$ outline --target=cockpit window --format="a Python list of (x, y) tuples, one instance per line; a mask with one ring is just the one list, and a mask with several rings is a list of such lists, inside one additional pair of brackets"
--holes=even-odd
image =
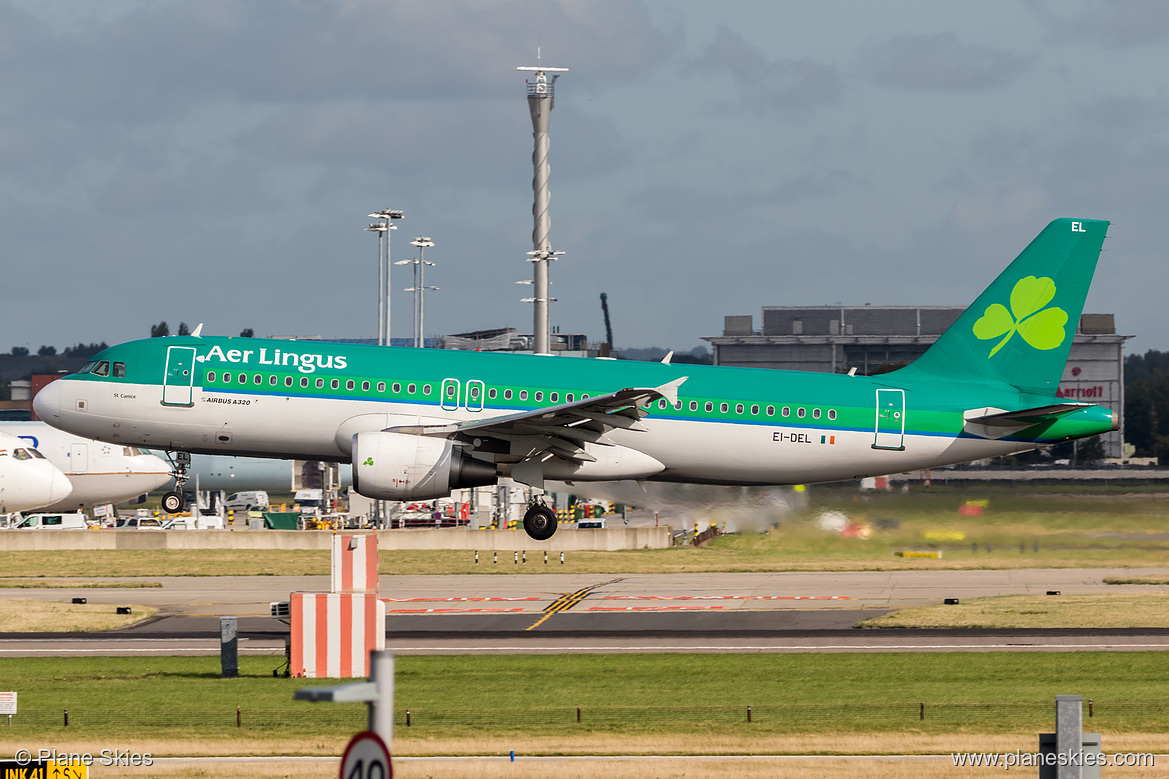
[(124, 363), (120, 362), (114, 362), (113, 367), (112, 376), (115, 378), (124, 378), (126, 374), (126, 367)]
[(81, 369), (76, 373), (80, 374), (86, 374), (92, 371), (95, 366), (97, 365), (97, 361), (90, 361), (84, 364)]
[(33, 459), (31, 454), (29, 454), (28, 450), (23, 448), (17, 448), (13, 450), (13, 456), (15, 460), (19, 460), (21, 461)]
[(92, 371), (93, 375), (104, 376), (102, 377), (109, 376), (110, 370), (110, 362), (102, 360)]
[(123, 448), (123, 455), (127, 457), (131, 457), (136, 456), (143, 454), (142, 450), (136, 447), (128, 446)]
[(43, 454), (42, 454), (35, 448), (29, 448), (28, 451), (34, 458), (43, 460), (46, 459)]

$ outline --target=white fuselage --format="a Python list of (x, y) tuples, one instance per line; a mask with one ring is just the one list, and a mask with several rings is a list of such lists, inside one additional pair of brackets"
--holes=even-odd
[(73, 488), (63, 472), (46, 459), (33, 452), (29, 442), (4, 433), (0, 433), (0, 514), (32, 510), (54, 504), (67, 498)]
[(49, 462), (65, 474), (72, 486), (70, 493), (53, 503), (36, 506), (50, 511), (65, 510), (78, 510), (101, 504), (118, 503), (132, 499), (165, 485), (170, 479), (170, 467), (165, 461), (154, 455), (140, 451), (130, 444), (114, 444), (82, 437), (51, 427), (43, 422), (0, 422), (0, 431), (16, 437), (39, 450)]

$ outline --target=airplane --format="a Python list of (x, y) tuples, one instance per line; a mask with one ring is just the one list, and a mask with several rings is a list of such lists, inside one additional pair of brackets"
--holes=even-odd
[(43, 422), (26, 422), (0, 421), (0, 431), (19, 438), (38, 450), (51, 463), (66, 475), (72, 485), (69, 494), (47, 505), (37, 506), (48, 511), (79, 511), (98, 504), (119, 503), (136, 498), (166, 484), (171, 479), (171, 469), (167, 462), (132, 445), (114, 444), (88, 439), (51, 427)]
[[(576, 482), (627, 480), (737, 485), (779, 485), (837, 481), (921, 469), (1018, 452), (1119, 429), (1120, 415), (1099, 405), (1061, 400), (1055, 394), (1109, 224), (1102, 220), (1060, 218), (1051, 222), (918, 360), (894, 372), (866, 376), (527, 355), (203, 336), (200, 327), (190, 336), (137, 340), (105, 349), (76, 373), (49, 384), (34, 398), (35, 413), (55, 427), (102, 440), (173, 452), (176, 477), (184, 479), (190, 452), (352, 462), (355, 490), (371, 499), (428, 500), (461, 488), (493, 484), (503, 476), (543, 491), (545, 480)], [(557, 517), (538, 495), (525, 512), (524, 528), (537, 541), (552, 537)], [(167, 511), (182, 507), (181, 493), (164, 496)]]
[(28, 511), (64, 500), (72, 490), (72, 486), (65, 474), (51, 463), (25, 440), (0, 432), (0, 514)]

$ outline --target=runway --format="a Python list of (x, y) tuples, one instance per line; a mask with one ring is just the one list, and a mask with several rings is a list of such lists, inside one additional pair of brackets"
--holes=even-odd
[[(387, 608), (387, 647), (399, 654), (605, 653), (640, 652), (821, 652), (1162, 651), (1169, 648), (1169, 629), (1107, 630), (856, 630), (854, 623), (898, 608), (988, 595), (1156, 591), (1160, 587), (1104, 585), (1104, 576), (1166, 575), (1166, 569), (1020, 569), (1004, 571), (937, 571), (584, 575), (528, 574), (454, 576), (382, 576), (378, 586)], [(238, 616), (241, 654), (283, 655), (287, 626), (269, 615), (269, 602), (287, 600), (291, 591), (327, 591), (328, 577), (148, 577), (123, 583), (160, 583), (162, 587), (138, 589), (0, 589), (0, 597), (60, 601), (82, 596), (92, 603), (159, 607), (160, 616), (120, 630), (86, 634), (0, 634), (0, 657), (125, 655), (134, 656), (218, 654), (219, 616)]]

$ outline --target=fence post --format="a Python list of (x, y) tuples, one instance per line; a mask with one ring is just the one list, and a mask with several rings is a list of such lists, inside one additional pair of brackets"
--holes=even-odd
[(477, 550), (475, 553), (475, 559), (474, 561), (476, 565), (479, 564), (479, 553)]
[(411, 713), (410, 709), (406, 709), (405, 722), (405, 726), (410, 727), (411, 725)]
[(576, 710), (576, 719), (577, 723), (581, 723), (581, 707), (577, 707)]
[(562, 551), (560, 554), (560, 564), (563, 565), (565, 560), (565, 553)]
[(1088, 715), (1090, 718), (1094, 716), (1093, 711), (1094, 706), (1093, 703), (1093, 699), (1089, 699), (1088, 706)]
[(750, 723), (752, 722), (752, 706), (748, 705), (746, 710), (747, 712), (747, 722)]
[(68, 728), (69, 722), (69, 713), (67, 708), (65, 709), (64, 710), (64, 726)]
[(920, 708), (919, 719), (924, 722), (925, 716), (925, 707), (924, 702), (920, 702)]
[(236, 714), (236, 724), (238, 728), (242, 727), (242, 722), (241, 709), (240, 705), (237, 705)]

